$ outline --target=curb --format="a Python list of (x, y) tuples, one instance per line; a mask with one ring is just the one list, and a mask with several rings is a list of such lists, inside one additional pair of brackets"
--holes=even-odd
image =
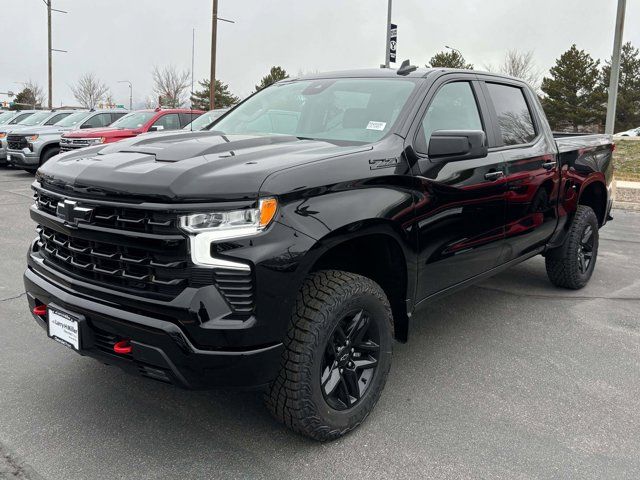
[(622, 210), (640, 211), (640, 182), (622, 181), (616, 180), (616, 186), (614, 208), (624, 209)]

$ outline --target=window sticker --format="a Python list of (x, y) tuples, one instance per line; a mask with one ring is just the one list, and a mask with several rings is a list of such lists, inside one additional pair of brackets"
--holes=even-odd
[(366, 129), (371, 130), (375, 130), (380, 131), (384, 130), (386, 126), (386, 122), (373, 121), (369, 121), (367, 125)]

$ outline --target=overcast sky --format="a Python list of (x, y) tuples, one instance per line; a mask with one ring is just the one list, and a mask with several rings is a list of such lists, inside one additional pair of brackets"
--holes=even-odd
[[(69, 85), (85, 72), (93, 72), (110, 87), (116, 102), (128, 104), (128, 87), (117, 80), (131, 80), (134, 88), (134, 104), (152, 96), (151, 68), (155, 65), (173, 64), (181, 69), (190, 69), (192, 28), (196, 30), (195, 61), (195, 79), (208, 77), (209, 62), (211, 0), (53, 0), (54, 8), (68, 10), (68, 14), (54, 14), (53, 46), (69, 53), (54, 53), (54, 104), (75, 104)], [(247, 96), (272, 65), (281, 65), (292, 75), (307, 72), (378, 66), (384, 59), (386, 0), (219, 0), (219, 16), (235, 20), (235, 24), (219, 22), (217, 77), (229, 84), (232, 92), (242, 97)], [(393, 22), (398, 24), (398, 57), (422, 66), (446, 44), (461, 50), (468, 61), (479, 67), (499, 63), (507, 49), (533, 50), (537, 65), (546, 72), (560, 54), (574, 43), (597, 58), (608, 58), (611, 54), (616, 5), (616, 0), (394, 0)], [(0, 91), (20, 90), (19, 83), (31, 78), (46, 88), (46, 8), (42, 0), (0, 0), (2, 27), (0, 46)], [(628, 0), (624, 39), (640, 47), (640, 0)]]

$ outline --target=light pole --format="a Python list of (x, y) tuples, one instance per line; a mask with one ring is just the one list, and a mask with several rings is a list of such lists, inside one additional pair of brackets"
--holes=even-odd
[(215, 77), (217, 38), (217, 22), (222, 21), (230, 23), (235, 23), (234, 21), (222, 18), (218, 16), (218, 0), (213, 0), (212, 15), (212, 28), (211, 51), (211, 60), (210, 83), (210, 108), (211, 110), (215, 109)]
[(614, 133), (618, 86), (621, 57), (621, 51), (626, 5), (626, 0), (618, 0), (612, 60), (610, 72), (610, 80), (608, 92), (608, 101), (605, 130), (605, 133), (610, 134)]
[(128, 83), (130, 90), (130, 96), (129, 109), (131, 112), (132, 108), (132, 84), (130, 81), (126, 80), (122, 81), (118, 81), (118, 83)]
[(456, 48), (446, 45), (445, 44), (445, 48), (453, 51), (457, 53), (458, 53), (459, 56), (462, 57), (462, 54), (460, 50)]

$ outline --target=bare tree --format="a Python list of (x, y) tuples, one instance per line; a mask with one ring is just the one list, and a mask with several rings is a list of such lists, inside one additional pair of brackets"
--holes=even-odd
[(187, 70), (180, 72), (172, 65), (162, 67), (154, 66), (152, 73), (154, 84), (154, 92), (162, 99), (162, 103), (166, 106), (174, 108), (182, 106), (186, 100), (186, 95), (189, 91), (190, 81), (190, 72)]
[(23, 83), (23, 87), (31, 92), (33, 96), (33, 104), (41, 106), (45, 104), (46, 98), (43, 88), (36, 82), (30, 79)]
[(88, 73), (81, 76), (76, 84), (70, 86), (70, 87), (75, 98), (83, 107), (91, 109), (96, 107), (97, 104), (104, 100), (105, 96), (109, 93), (109, 88), (103, 83), (92, 73)]
[(158, 98), (157, 98), (153, 96), (146, 96), (144, 100), (144, 104), (146, 109), (154, 109), (159, 106), (158, 105)]
[(491, 65), (485, 65), (485, 69), (489, 71), (495, 71), (521, 79), (525, 81), (532, 86), (535, 91), (539, 89), (541, 81), (541, 71), (536, 67), (533, 56), (533, 51), (522, 52), (515, 49), (507, 51), (501, 64), (496, 68)]

